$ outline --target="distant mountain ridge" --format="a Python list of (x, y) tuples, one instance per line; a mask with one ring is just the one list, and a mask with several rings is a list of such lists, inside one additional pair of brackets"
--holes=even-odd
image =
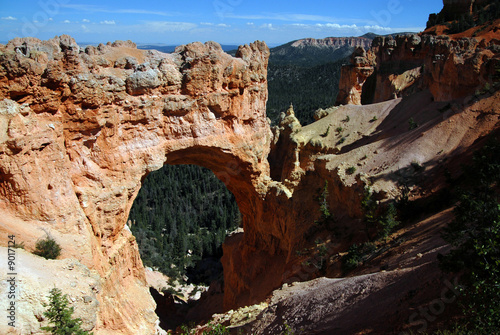
[[(137, 47), (139, 49), (146, 50), (150, 50), (152, 49), (157, 50), (161, 52), (167, 53), (171, 53), (175, 51), (175, 48), (180, 45), (172, 45), (152, 44), (138, 44)], [(221, 44), (221, 48), (226, 52), (238, 49), (239, 45), (227, 45)]]
[(277, 65), (292, 65), (308, 67), (334, 62), (350, 56), (356, 47), (362, 47), (366, 50), (370, 48), (373, 38), (377, 35), (373, 34), (367, 34), (359, 37), (329, 37), (321, 39), (307, 38), (296, 40), (271, 49), (270, 63)]
[(310, 38), (306, 38), (302, 39), (296, 41), (291, 44), (292, 47), (300, 47), (298, 48), (309, 46), (322, 47), (335, 48), (339, 48), (347, 46), (352, 47), (362, 47), (368, 49), (371, 45), (373, 38), (363, 37), (329, 37), (321, 39)]

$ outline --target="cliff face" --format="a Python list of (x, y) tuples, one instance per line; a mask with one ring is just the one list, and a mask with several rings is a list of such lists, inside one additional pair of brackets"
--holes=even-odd
[(394, 37), (375, 37), (371, 48), (364, 57), (353, 57), (351, 64), (343, 68), (340, 82), (341, 92), (337, 99), (337, 104), (358, 104), (382, 102), (397, 97), (405, 96), (421, 90), (429, 90), (437, 101), (447, 101), (473, 94), (477, 90), (492, 83), (491, 76), (500, 59), (498, 40), (490, 38), (486, 39), (465, 37), (457, 39), (453, 39), (448, 36), (412, 35)]
[(334, 48), (349, 47), (354, 47), (352, 48), (361, 47), (367, 50), (371, 45), (372, 39), (364, 37), (330, 37), (322, 39), (307, 38), (298, 40), (292, 43), (291, 46), (300, 48), (305, 46), (322, 47)]
[(360, 105), (362, 102), (362, 98), (363, 86), (369, 77), (374, 73), (375, 67), (375, 58), (373, 53), (369, 52), (368, 53), (362, 48), (357, 48), (350, 58), (351, 65), (343, 66), (341, 70), (341, 76), (339, 84), (339, 92), (337, 98), (337, 103), (348, 104), (353, 104)]
[(475, 5), (484, 5), (488, 3), (488, 0), (443, 0), (444, 7), (440, 14), (448, 21), (452, 20), (457, 19), (462, 15), (473, 14), (473, 9)]
[[(27, 247), (32, 248), (35, 240), (43, 235), (40, 226), (51, 231), (66, 252), (62, 257), (72, 257), (98, 272), (102, 281), (98, 299), (100, 304), (96, 326), (97, 332), (154, 333), (156, 319), (154, 303), (145, 284), (145, 276), (135, 240), (125, 225), (132, 203), (146, 174), (167, 164), (198, 164), (212, 169), (234, 194), (240, 206), (248, 234), (254, 232), (253, 204), (264, 190), (268, 168), (267, 158), (271, 134), (265, 114), (265, 104), (267, 97), (266, 75), (269, 52), (266, 44), (259, 42), (240, 48), (236, 58), (229, 56), (216, 43), (196, 43), (180, 47), (172, 54), (137, 50), (132, 43), (120, 42), (81, 50), (70, 36), (62, 36), (48, 41), (33, 39), (17, 39), (0, 48), (0, 210), (25, 221), (27, 233), (17, 239), (27, 241)], [(2, 230), (15, 234), (18, 228), (2, 218)]]

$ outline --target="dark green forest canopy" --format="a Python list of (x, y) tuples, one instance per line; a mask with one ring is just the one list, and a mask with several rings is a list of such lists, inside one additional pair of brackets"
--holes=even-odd
[(145, 266), (153, 267), (170, 276), (177, 277), (186, 273), (185, 269), (203, 258), (221, 256), (221, 245), (227, 233), (239, 226), (239, 211), (233, 196), (224, 185), (210, 170), (195, 165), (184, 165), (174, 166), (166, 165), (160, 170), (150, 173), (145, 180), (130, 212), (129, 219), (132, 223), (131, 229), (138, 242), (140, 253)]
[(340, 77), (340, 71), (343, 64), (347, 63), (347, 60), (343, 59), (339, 61), (308, 67), (293, 65), (277, 65), (270, 63), (268, 69), (268, 84), (269, 98), (267, 104), (267, 115), (275, 125), (276, 124), (281, 112), (285, 112), (290, 105), (293, 104), (295, 113), (302, 125), (306, 125), (314, 122), (313, 116), (315, 111), (320, 108), (327, 108), (334, 105), (338, 92), (338, 88)]

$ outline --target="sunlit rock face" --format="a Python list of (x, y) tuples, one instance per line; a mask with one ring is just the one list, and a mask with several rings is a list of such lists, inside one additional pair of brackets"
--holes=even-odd
[(495, 39), (476, 37), (465, 37), (454, 39), (449, 36), (434, 36), (422, 34), (413, 34), (391, 37), (376, 37), (373, 41), (372, 47), (365, 53), (361, 48), (351, 56), (351, 64), (347, 65), (342, 68), (337, 104), (352, 104), (357, 105), (381, 102), (400, 97), (408, 96), (419, 91), (429, 90), (436, 101), (446, 101), (460, 98), (472, 94), (491, 80), (492, 69), (496, 66), (499, 57), (498, 43)]
[[(484, 86), (495, 78), (499, 62), (497, 38), (488, 40), (463, 39), (456, 41), (443, 37), (409, 35), (395, 38), (377, 38), (368, 52), (358, 49), (352, 58), (352, 72), (343, 70), (346, 106), (328, 109), (316, 123), (302, 127), (291, 106), (272, 131), (266, 117), (268, 48), (263, 41), (240, 47), (235, 57), (228, 55), (215, 43), (195, 43), (178, 47), (173, 54), (138, 50), (132, 42), (118, 42), (81, 49), (69, 35), (43, 41), (31, 38), (13, 40), (0, 48), (0, 232), (17, 235), (31, 251), (37, 239), (50, 232), (63, 247), (62, 258), (72, 258), (91, 272), (98, 318), (87, 320), (97, 334), (153, 334), (156, 326), (155, 305), (146, 285), (145, 274), (136, 243), (126, 224), (130, 209), (146, 175), (166, 164), (196, 164), (211, 169), (235, 196), (241, 213), (244, 232), (228, 237), (224, 244), (224, 307), (228, 309), (260, 302), (274, 289), (286, 282), (311, 279), (319, 275), (317, 269), (305, 266), (299, 255), (314, 232), (324, 229), (329, 244), (328, 255), (333, 260), (356, 240), (365, 238), (362, 203), (365, 187), (369, 185), (380, 202), (401, 197), (399, 177), (413, 171), (412, 164), (417, 161), (422, 167), (422, 180), (430, 183), (446, 169), (461, 166), (456, 158), (497, 127), (499, 92), (486, 90)], [(409, 196), (427, 196), (440, 185), (417, 186)], [(331, 226), (320, 226), (325, 205), (332, 215)], [(408, 131), (410, 117), (422, 126)], [(333, 266), (325, 272), (332, 277), (340, 274)], [(479, 88), (485, 91), (474, 98), (471, 94)], [(355, 104), (381, 102), (363, 106)]]
[[(135, 240), (126, 226), (129, 210), (145, 176), (166, 164), (197, 164), (210, 168), (235, 195), (244, 218), (244, 225), (249, 235), (258, 234), (252, 208), (256, 198), (264, 198), (268, 172), (267, 156), (270, 149), (271, 133), (265, 113), (267, 97), (267, 61), (270, 52), (263, 41), (240, 47), (235, 58), (225, 53), (217, 43), (181, 45), (173, 54), (138, 50), (132, 42), (118, 42), (80, 48), (70, 36), (62, 36), (46, 41), (29, 38), (12, 40), (5, 46), (0, 46), (0, 188), (0, 205), (1, 211), (23, 221), (28, 249), (44, 234), (39, 228), (44, 228), (57, 237), (65, 251), (63, 256), (76, 258), (100, 275), (102, 283), (98, 294), (99, 308), (96, 330), (103, 333), (117, 331), (133, 334), (154, 333), (156, 319), (155, 306), (146, 286), (144, 272)], [(17, 226), (5, 224), (4, 230), (15, 232)]]

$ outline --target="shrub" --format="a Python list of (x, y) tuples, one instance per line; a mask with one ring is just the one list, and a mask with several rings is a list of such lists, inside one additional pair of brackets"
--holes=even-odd
[(352, 166), (348, 167), (346, 170), (347, 174), (351, 175), (355, 173), (356, 169), (356, 167)]
[(371, 188), (369, 187), (365, 187), (362, 201), (361, 202), (362, 207), (364, 214), (364, 219), (367, 224), (372, 224), (376, 222), (377, 220), (376, 216), (377, 206), (376, 200), (374, 199)]
[(387, 238), (387, 237), (400, 222), (396, 220), (397, 212), (395, 205), (392, 203), (388, 205), (385, 215), (383, 216), (379, 222), (381, 226), (381, 230), (379, 233), (379, 237), (382, 238)]
[(422, 169), (424, 167), (417, 161), (415, 160), (411, 162), (411, 166), (413, 167), (415, 171), (418, 171)]
[(284, 326), (285, 330), (281, 332), (281, 335), (293, 335), (295, 334), (291, 327), (290, 327), (286, 321), (285, 320)]
[(329, 135), (330, 131), (330, 126), (328, 126), (325, 132), (326, 133), (321, 134), (322, 137), (327, 137)]
[(329, 181), (325, 180), (325, 184), (321, 192), (319, 199), (318, 198), (320, 205), (320, 209), (322, 216), (323, 220), (331, 216), (329, 209), (328, 196), (329, 198), (328, 186), (328, 182)]
[(220, 324), (216, 324), (210, 323), (208, 327), (209, 327), (209, 329), (202, 332), (202, 335), (229, 335), (230, 333), (228, 329), (224, 326)]
[(63, 295), (61, 289), (53, 288), (50, 292), (49, 299), (50, 301), (48, 305), (44, 303), (44, 307), (49, 307), (43, 314), (54, 326), (41, 327), (42, 330), (48, 331), (52, 334), (57, 335), (84, 335), (93, 334), (81, 329), (81, 324), (82, 322), (80, 318), (73, 319), (72, 315), (74, 311), (74, 307), (68, 307), (68, 302), (67, 295)]
[(365, 261), (370, 258), (377, 248), (376, 248), (375, 244), (370, 242), (359, 244), (354, 244), (349, 247), (348, 252), (342, 259), (342, 268), (344, 272), (351, 271), (359, 266)]
[(354, 244), (349, 247), (347, 255), (345, 255), (342, 259), (342, 266), (344, 271), (349, 271), (354, 269), (359, 266), (362, 261), (362, 245)]
[(418, 123), (413, 119), (413, 117), (408, 120), (409, 126), (409, 130), (411, 130), (415, 129), (419, 127)]
[(59, 256), (61, 252), (61, 248), (57, 242), (48, 234), (47, 234), (46, 238), (37, 241), (35, 248), (34, 254), (43, 257), (47, 259), (55, 259)]

